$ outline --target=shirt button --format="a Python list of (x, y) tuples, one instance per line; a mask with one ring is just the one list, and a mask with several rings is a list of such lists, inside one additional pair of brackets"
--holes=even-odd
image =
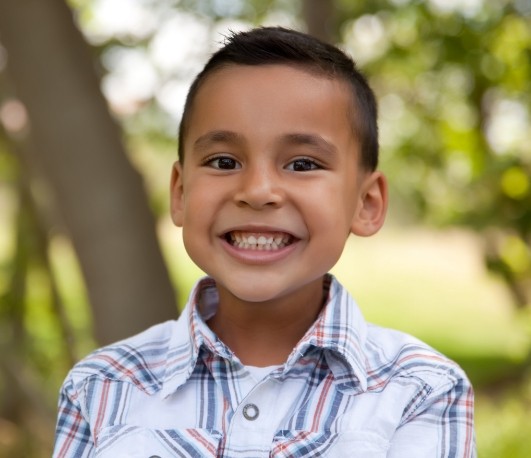
[(257, 419), (259, 415), (259, 411), (258, 407), (254, 404), (248, 404), (244, 406), (243, 411), (243, 415), (247, 420), (252, 421), (256, 420)]

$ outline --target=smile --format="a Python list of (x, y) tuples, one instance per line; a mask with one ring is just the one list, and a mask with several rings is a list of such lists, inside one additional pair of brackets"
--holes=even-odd
[(225, 234), (225, 240), (233, 246), (237, 248), (244, 249), (262, 251), (275, 251), (293, 243), (294, 236), (281, 232), (276, 232), (272, 233), (266, 232), (256, 232), (232, 231)]

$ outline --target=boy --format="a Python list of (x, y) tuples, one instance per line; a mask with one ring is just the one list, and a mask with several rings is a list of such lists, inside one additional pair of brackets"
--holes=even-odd
[(300, 33), (280, 28), (263, 28), (233, 35), (221, 50), (214, 54), (189, 90), (179, 134), (180, 161), (174, 165), (171, 183), (171, 214), (176, 225), (183, 227), (184, 244), (191, 258), (210, 276), (198, 282), (180, 319), (149, 328), (142, 334), (95, 352), (72, 370), (63, 385), (54, 457), (321, 457), (475, 457), (472, 389), (460, 367), (409, 335), (366, 324), (352, 298), (328, 272), (340, 256), (349, 233), (369, 237), (382, 227), (388, 202), (385, 177), (376, 169), (378, 156), (376, 106), (373, 93), (350, 59), (336, 48)]

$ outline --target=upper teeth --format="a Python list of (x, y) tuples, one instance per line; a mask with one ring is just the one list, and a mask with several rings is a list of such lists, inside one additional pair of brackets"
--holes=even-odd
[(230, 238), (234, 246), (247, 249), (266, 250), (276, 250), (285, 246), (290, 242), (291, 236), (285, 233), (264, 234), (262, 233), (249, 233), (237, 231), (232, 231), (230, 234)]

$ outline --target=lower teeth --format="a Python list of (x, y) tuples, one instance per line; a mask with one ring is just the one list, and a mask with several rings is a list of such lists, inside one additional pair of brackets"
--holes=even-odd
[(244, 249), (248, 249), (262, 251), (272, 251), (277, 250), (286, 246), (286, 244), (282, 242), (279, 244), (272, 243), (270, 244), (249, 244), (245, 242), (235, 242), (237, 241), (233, 242), (233, 246)]

